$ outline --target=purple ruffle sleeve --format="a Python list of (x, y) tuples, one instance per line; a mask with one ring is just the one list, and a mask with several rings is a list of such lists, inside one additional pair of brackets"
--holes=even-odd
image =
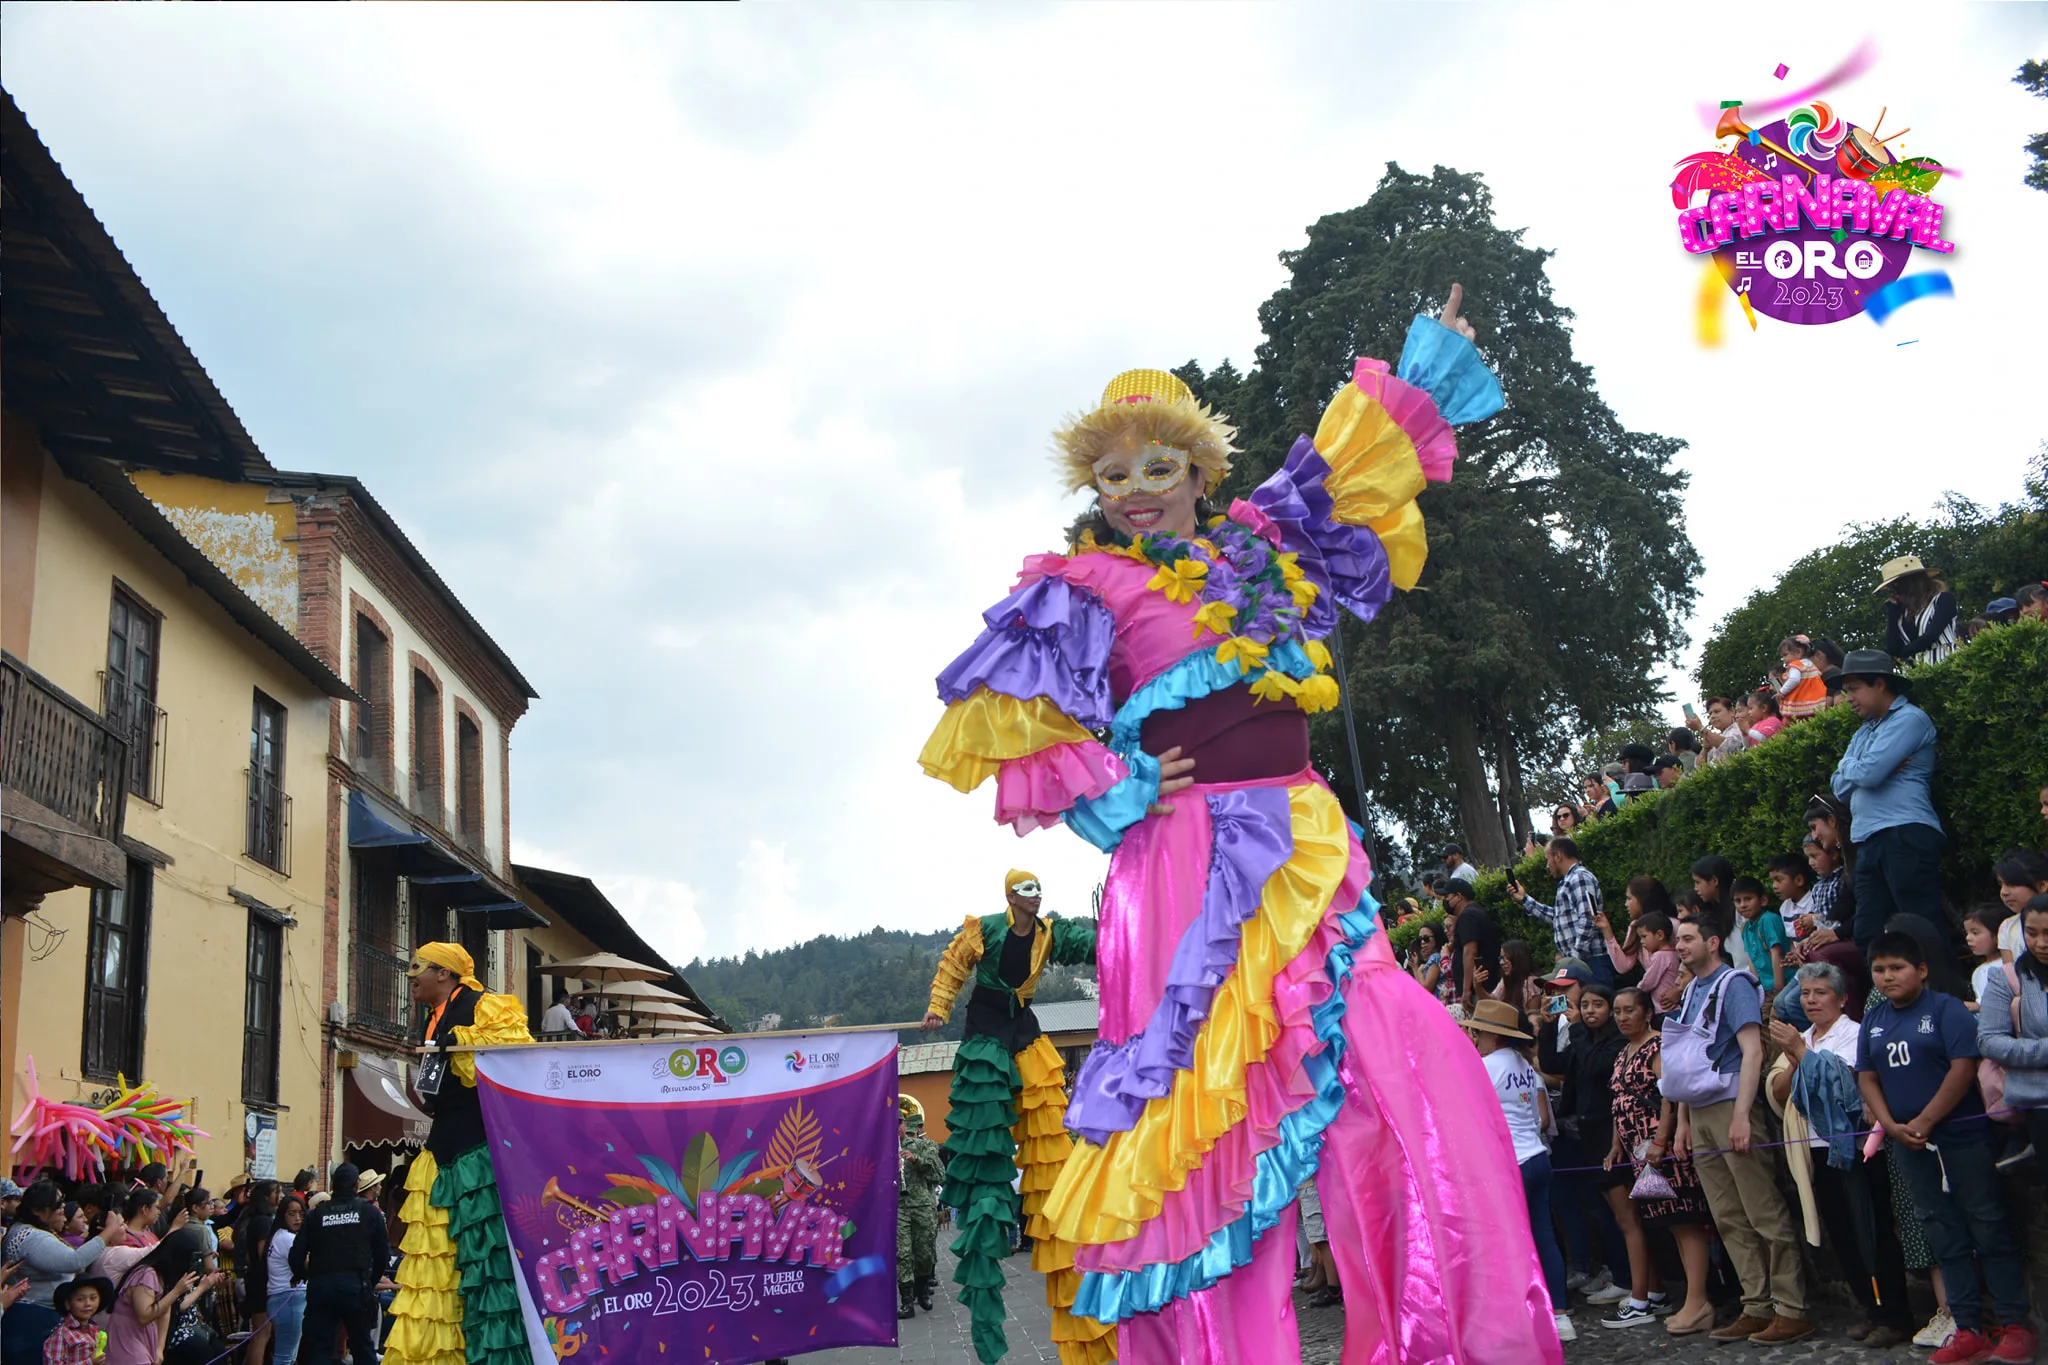
[(1333, 500), (1323, 484), (1331, 470), (1308, 436), (1296, 441), (1282, 467), (1251, 493), (1249, 500), (1279, 528), (1283, 549), (1296, 553), (1299, 568), (1324, 589), (1305, 614), (1306, 633), (1314, 638), (1329, 634), (1335, 624), (1333, 601), (1363, 620), (1371, 620), (1393, 594), (1387, 555), (1377, 535), (1370, 528), (1344, 524), (1333, 519)]
[(1044, 577), (1029, 582), (983, 614), (987, 629), (936, 678), (939, 698), (949, 704), (970, 695), (978, 685), (1022, 701), (1042, 696), (1087, 728), (1107, 727), (1114, 713), (1107, 667), (1114, 639), (1114, 620), (1108, 608), (1093, 594), (1060, 578)]
[(1277, 786), (1214, 793), (1208, 797), (1212, 828), (1212, 856), (1202, 909), (1177, 943), (1160, 1002), (1143, 1029), (1118, 1045), (1099, 1041), (1080, 1067), (1065, 1122), (1068, 1129), (1100, 1146), (1112, 1131), (1130, 1131), (1149, 1101), (1169, 1094), (1176, 1071), (1192, 1066), (1194, 1041), (1219, 986), (1236, 966), (1242, 925), (1257, 913), (1265, 883), (1293, 854), (1288, 791)]

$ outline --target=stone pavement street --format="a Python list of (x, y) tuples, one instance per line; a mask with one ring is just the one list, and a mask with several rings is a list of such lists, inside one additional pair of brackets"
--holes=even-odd
[[(1618, 1331), (1602, 1329), (1598, 1322), (1606, 1309), (1580, 1305), (1572, 1313), (1580, 1337), (1565, 1346), (1566, 1365), (1622, 1365), (1634, 1362), (1656, 1362), (1660, 1365), (1771, 1365), (1794, 1361), (1809, 1365), (1876, 1365), (1880, 1362), (1924, 1361), (1930, 1352), (1905, 1346), (1881, 1354), (1866, 1350), (1841, 1335), (1852, 1319), (1838, 1311), (1821, 1313), (1822, 1332), (1799, 1345), (1770, 1349), (1710, 1343), (1704, 1335), (1673, 1339), (1658, 1326)], [(975, 1365), (965, 1310), (947, 1294), (954, 1263), (942, 1235), (940, 1247), (940, 1289), (934, 1300), (935, 1311), (900, 1324), (899, 1349), (845, 1349), (799, 1357), (808, 1365), (892, 1365), (896, 1362), (943, 1365)], [(1043, 1278), (1030, 1272), (1026, 1256), (1006, 1260), (1009, 1352), (1003, 1365), (1058, 1361), (1049, 1337), (1050, 1315), (1044, 1301)], [(1338, 1365), (1342, 1348), (1343, 1309), (1309, 1307), (1305, 1295), (1295, 1294), (1303, 1365)], [(1519, 1365), (1523, 1362), (1474, 1362), (1468, 1365)], [(1722, 1321), (1733, 1319), (1735, 1308), (1723, 1307)]]

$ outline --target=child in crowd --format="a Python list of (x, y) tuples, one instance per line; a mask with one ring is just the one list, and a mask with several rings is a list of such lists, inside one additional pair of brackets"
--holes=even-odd
[(1778, 911), (1785, 924), (1789, 937), (1796, 942), (1812, 932), (1812, 895), (1813, 873), (1806, 858), (1796, 852), (1774, 856), (1768, 864), (1768, 875), (1773, 894), (1780, 900)]
[(2000, 948), (2000, 931), (2003, 924), (2016, 917), (2001, 902), (1973, 906), (1964, 916), (1965, 943), (1976, 964), (1971, 977), (1974, 999), (1966, 1004), (1972, 1013), (1979, 1013), (1990, 978), (2002, 972), (2007, 963)]
[(1788, 721), (1802, 719), (1818, 712), (1827, 704), (1827, 690), (1821, 676), (1821, 668), (1813, 657), (1813, 643), (1807, 635), (1792, 635), (1781, 641), (1779, 652), (1784, 665), (1784, 676), (1777, 693), (1782, 716)]
[(43, 1365), (91, 1365), (104, 1357), (103, 1335), (93, 1320), (104, 1306), (110, 1306), (113, 1286), (103, 1280), (79, 1277), (58, 1287), (52, 1295), (52, 1307), (63, 1316), (55, 1330), (44, 1342)]
[(1786, 987), (1785, 961), (1789, 948), (1783, 917), (1768, 909), (1763, 884), (1753, 877), (1743, 876), (1733, 879), (1732, 891), (1735, 910), (1741, 921), (1741, 936), (1751, 963), (1769, 998), (1773, 998)]
[[(1999, 945), (2002, 961), (2016, 963), (2027, 952), (2022, 938), (2021, 913), (2034, 896), (2048, 891), (2048, 856), (2025, 850), (2011, 850), (1994, 864), (1994, 872), (2000, 883), (2000, 900), (2013, 915), (2000, 927)], [(2048, 820), (2048, 789), (2043, 789), (2043, 818)]]
[(1837, 936), (1846, 925), (1837, 911), (1844, 878), (1842, 855), (1838, 849), (1827, 846), (1817, 836), (1809, 834), (1803, 842), (1803, 851), (1807, 864), (1813, 875), (1808, 901), (1813, 922), (1803, 931), (1807, 934), (1825, 931)]
[(1630, 880), (1626, 892), (1629, 920), (1625, 938), (1618, 943), (1604, 910), (1595, 914), (1595, 923), (1604, 935), (1608, 957), (1617, 973), (1629, 971), (1641, 963), (1644, 972), (1638, 984), (1651, 1002), (1653, 1013), (1673, 1008), (1683, 988), (1676, 983), (1680, 968), (1671, 943), (1674, 910), (1672, 899), (1655, 877), (1641, 876)]
[[(1866, 1012), (1860, 1035), (1857, 1070), (1866, 1113), (1884, 1130), (1904, 1175), (1929, 1246), (1941, 1270), (1956, 1333), (1930, 1360), (1936, 1365), (1987, 1360), (2032, 1361), (2038, 1341), (2028, 1323), (2028, 1301), (2023, 1262), (2008, 1218), (1976, 1075), (1979, 1057), (1977, 1020), (1956, 998), (1927, 988), (1928, 957), (1915, 936), (1888, 930), (1874, 938), (1868, 958), (1874, 985), (1883, 998)], [(1978, 1261), (2003, 1326), (1989, 1327), (1983, 1319)]]
[(1760, 743), (1780, 732), (1784, 724), (1777, 695), (1770, 687), (1757, 689), (1747, 697), (1748, 731), (1753, 744)]

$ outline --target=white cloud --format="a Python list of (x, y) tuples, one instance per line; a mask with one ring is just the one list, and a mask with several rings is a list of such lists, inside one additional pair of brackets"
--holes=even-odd
[(1966, 170), (1945, 185), (1957, 293), (1879, 327), (1769, 328), (1704, 353), (1691, 340), (1694, 268), (1672, 242), (1667, 167), (1706, 142), (1694, 105), (1831, 66), (1856, 36), (1835, 31), (1706, 44), (1679, 12), (1548, 7), (8, 7), (0, 73), (275, 462), (363, 476), (544, 694), (513, 734), (517, 838), (593, 875), (657, 946), (684, 959), (871, 927), (941, 928), (994, 906), (1005, 867), (1043, 873), (1053, 909), (1085, 913), (1103, 858), (1061, 832), (1019, 842), (990, 823), (988, 790), (966, 799), (922, 777), (913, 760), (938, 710), (930, 682), (1027, 554), (1048, 548), (1073, 509), (1046, 475), (1046, 432), (1128, 365), (1252, 359), (1258, 314), (1309, 221), (1365, 201), (1387, 160), (1484, 172), (1503, 222), (1556, 253), (1549, 272), (1604, 396), (1630, 426), (1688, 438), (1688, 525), (1707, 562), (1695, 634), (1845, 522), (1927, 507), (1943, 489), (2007, 497), (2043, 428), (2030, 377), (2048, 367), (2038, 328), (2048, 283), (2036, 260), (2048, 198), (2020, 185), (2022, 143), (2048, 112), (2006, 79), (2048, 32), (2043, 6), (1857, 11), (1888, 56), (1838, 97), (1853, 118), (1887, 102), (1916, 125), (1910, 143)]

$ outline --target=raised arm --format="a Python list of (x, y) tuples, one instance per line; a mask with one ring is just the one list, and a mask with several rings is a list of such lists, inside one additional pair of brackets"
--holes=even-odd
[(1054, 963), (1071, 966), (1092, 965), (1096, 959), (1097, 922), (1090, 919), (1068, 919), (1063, 917), (1050, 920), (1052, 939), (1050, 958)]
[(1297, 439), (1281, 468), (1252, 494), (1248, 502), (1274, 524), (1311, 584), (1322, 590), (1308, 606), (1305, 624), (1310, 636), (1326, 635), (1335, 624), (1332, 602), (1369, 621), (1396, 589), (1414, 588), (1427, 555), (1426, 531), (1415, 499), (1429, 481), (1449, 481), (1456, 450), (1451, 427), (1489, 418), (1505, 404), (1498, 384), (1473, 345), (1471, 327), (1458, 314), (1463, 289), (1455, 284), (1440, 320), (1418, 315), (1410, 328), (1398, 367), (1391, 374), (1384, 362), (1360, 359), (1351, 380), (1330, 403), (1314, 436)]

